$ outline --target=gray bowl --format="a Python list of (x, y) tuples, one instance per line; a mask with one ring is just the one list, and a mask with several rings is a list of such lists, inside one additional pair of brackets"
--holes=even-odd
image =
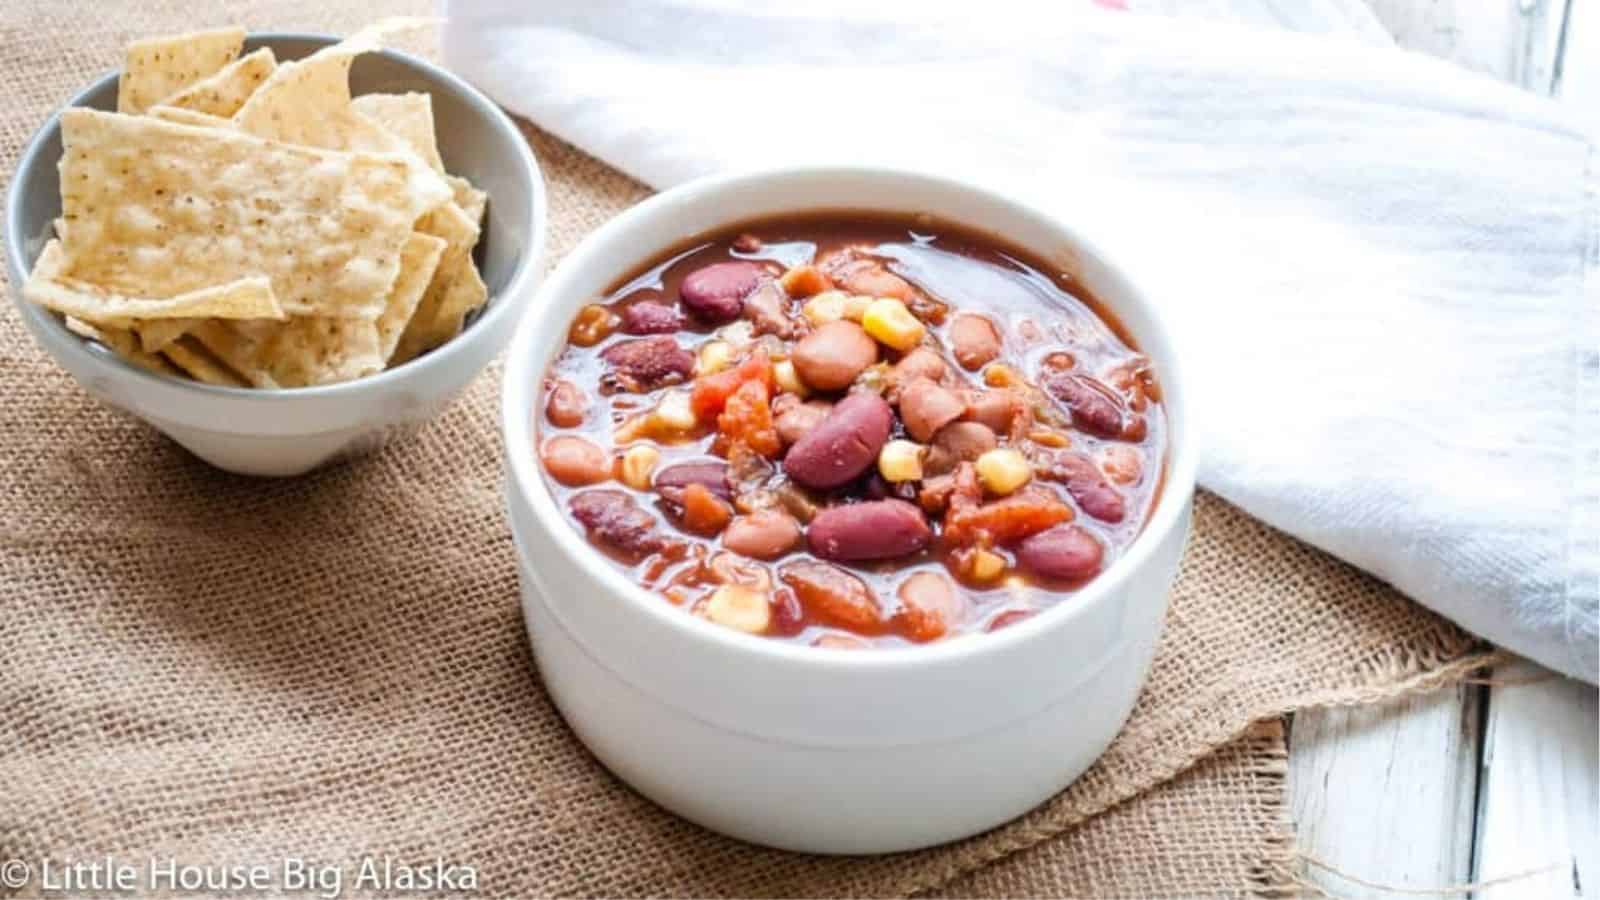
[[(21, 286), (49, 237), (61, 208), (57, 164), (62, 154), (59, 114), (48, 119), (25, 149), (9, 189), (5, 211), (6, 263), (20, 317), (42, 346), (94, 396), (146, 420), (206, 460), (225, 469), (254, 474), (294, 474), (379, 442), (436, 414), (506, 346), (541, 274), (547, 216), (543, 178), (523, 135), (491, 100), (448, 71), (402, 52), (383, 50), (358, 56), (351, 72), (352, 93), (427, 91), (432, 95), (440, 151), (447, 170), (467, 178), (490, 195), (482, 233), (474, 254), (490, 294), (486, 305), (457, 337), (436, 350), (380, 374), (326, 386), (270, 390), (215, 386), (147, 371), (68, 331), (58, 315), (21, 299)], [(339, 39), (324, 35), (262, 33), (247, 37), (245, 51), (270, 46), (280, 61), (299, 59)], [(67, 105), (114, 110), (118, 76), (111, 72), (71, 99)]]

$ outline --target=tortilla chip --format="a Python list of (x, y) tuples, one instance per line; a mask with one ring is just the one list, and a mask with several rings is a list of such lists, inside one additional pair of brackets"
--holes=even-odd
[(66, 255), (59, 240), (52, 240), (45, 246), (23, 290), (25, 298), (37, 304), (91, 323), (117, 323), (130, 318), (147, 319), (206, 316), (225, 318), (282, 318), (284, 314), (276, 301), (269, 280), (263, 276), (252, 276), (164, 297), (128, 296), (94, 283), (72, 277)]
[[(110, 292), (135, 297), (171, 297), (251, 276), (266, 276), (283, 312), (376, 320), (399, 270), (399, 251), (420, 214), (448, 200), (442, 180), (437, 193), (418, 193), (411, 189), (411, 164), (397, 158), (361, 153), (339, 153), (260, 140), (244, 134), (74, 108), (61, 116), (65, 153), (61, 167), (64, 212), (71, 222), (64, 274)], [(163, 317), (211, 315), (174, 307), (164, 310)]]
[(163, 350), (163, 355), (184, 372), (202, 383), (234, 387), (248, 387), (247, 383), (207, 353), (204, 348), (191, 336), (172, 343)]
[(233, 61), (216, 73), (193, 84), (162, 100), (160, 105), (229, 119), (246, 101), (278, 66), (271, 48), (263, 47)]
[(393, 355), (403, 333), (433, 279), (447, 246), (447, 241), (442, 238), (415, 232), (402, 248), (400, 274), (390, 295), (385, 312), (377, 321), (381, 355), (386, 363)]
[(168, 319), (141, 321), (135, 325), (134, 330), (137, 334), (142, 349), (147, 353), (158, 353), (169, 344), (185, 335), (203, 320), (199, 318), (176, 318)]
[(233, 129), (232, 120), (197, 111), (161, 104), (149, 108), (144, 114), (169, 122), (197, 127)]
[(96, 326), (67, 315), (63, 321), (68, 330), (80, 336), (99, 343), (134, 364), (153, 372), (166, 375), (180, 374), (162, 357), (142, 351), (132, 333), (124, 329)]
[(303, 59), (280, 65), (234, 115), (234, 123), (241, 131), (264, 139), (325, 149), (398, 154), (408, 161), (408, 191), (433, 200), (421, 209), (426, 210), (449, 198), (449, 189), (402, 140), (354, 110), (348, 84), (348, 72), (356, 56), (373, 48), (357, 40), (326, 47)]
[(437, 147), (434, 117), (430, 94), (418, 92), (401, 94), (369, 94), (356, 97), (350, 102), (354, 110), (405, 142), (409, 148), (436, 172), (443, 174), (445, 169)]
[(190, 336), (252, 384), (259, 388), (301, 387), (345, 381), (377, 373), (384, 368), (377, 326), (374, 322), (313, 316), (292, 318), (285, 323), (205, 321), (195, 327)]
[(245, 31), (241, 28), (229, 28), (135, 41), (127, 47), (125, 64), (119, 79), (117, 111), (134, 115), (215, 73), (237, 57), (243, 45)]

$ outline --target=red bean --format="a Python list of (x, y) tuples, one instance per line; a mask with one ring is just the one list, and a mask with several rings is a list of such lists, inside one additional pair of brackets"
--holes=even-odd
[(588, 399), (580, 387), (569, 381), (562, 379), (556, 381), (551, 389), (546, 401), (545, 412), (547, 420), (553, 425), (564, 428), (576, 427), (583, 422), (587, 415)]
[(953, 354), (961, 366), (970, 371), (976, 371), (999, 356), (1001, 349), (1001, 337), (993, 324), (986, 316), (964, 313), (955, 317), (950, 325), (949, 334)]
[(574, 517), (580, 522), (594, 540), (634, 560), (666, 548), (670, 542), (657, 531), (657, 520), (648, 512), (638, 507), (633, 497), (623, 491), (610, 489), (594, 489), (580, 492), (574, 495), (568, 503)]
[(737, 553), (756, 559), (774, 559), (786, 553), (799, 542), (801, 535), (799, 523), (785, 511), (773, 509), (765, 509), (734, 518), (723, 533), (722, 540), (726, 548)]
[(740, 316), (745, 298), (754, 291), (760, 282), (763, 271), (759, 265), (746, 261), (728, 261), (705, 266), (688, 274), (680, 285), (680, 298), (685, 306), (697, 315), (711, 322), (722, 322), (731, 320)]
[(681, 329), (685, 323), (683, 317), (675, 308), (652, 301), (642, 301), (627, 306), (622, 313), (622, 332), (632, 335), (647, 335), (672, 333)]
[(880, 633), (886, 625), (874, 593), (860, 578), (836, 566), (819, 561), (802, 559), (784, 564), (778, 570), (779, 578), (792, 589), (809, 617), (824, 624), (839, 626), (860, 633)]
[(610, 455), (602, 448), (583, 438), (570, 435), (562, 435), (548, 439), (541, 449), (541, 458), (547, 472), (559, 483), (569, 486), (589, 485), (608, 480), (612, 473), (612, 461)]
[(819, 489), (828, 489), (840, 486), (858, 477), (875, 463), (878, 453), (889, 438), (893, 415), (886, 401), (876, 394), (858, 391), (838, 402), (816, 428), (803, 436), (791, 447), (783, 462), (784, 469), (790, 478), (804, 486)]
[(1104, 438), (1118, 437), (1123, 431), (1123, 405), (1112, 389), (1089, 376), (1053, 372), (1046, 375), (1043, 384), (1049, 393), (1068, 406), (1074, 426), (1085, 432)]
[(899, 398), (899, 411), (907, 432), (917, 441), (929, 442), (941, 428), (961, 417), (966, 410), (966, 405), (961, 397), (954, 392), (925, 378), (917, 378), (902, 388)]
[(675, 502), (680, 498), (683, 490), (690, 484), (700, 484), (724, 500), (731, 500), (733, 493), (729, 476), (729, 468), (726, 463), (718, 461), (680, 463), (664, 468), (656, 473), (653, 484), (658, 493)]
[(791, 357), (795, 368), (802, 380), (811, 387), (823, 391), (841, 390), (849, 386), (862, 371), (878, 360), (878, 345), (859, 324), (845, 320), (826, 322), (796, 344)]
[(644, 391), (685, 380), (693, 371), (695, 359), (693, 354), (679, 346), (674, 338), (663, 335), (620, 342), (607, 348), (600, 354), (624, 385), (634, 391)]
[(922, 513), (915, 505), (900, 499), (887, 499), (836, 506), (820, 510), (807, 528), (808, 547), (815, 556), (825, 559), (841, 561), (891, 559), (913, 554), (925, 548), (932, 541), (932, 533)]
[(1037, 575), (1071, 581), (1081, 581), (1094, 575), (1100, 570), (1104, 549), (1099, 541), (1083, 527), (1064, 523), (1033, 535), (1018, 543), (1015, 556), (1019, 566)]
[(1063, 483), (1068, 493), (1088, 516), (1110, 523), (1121, 522), (1126, 514), (1124, 498), (1110, 483), (1095, 463), (1083, 454), (1069, 452), (1057, 452), (1037, 457), (1036, 473), (1042, 478)]

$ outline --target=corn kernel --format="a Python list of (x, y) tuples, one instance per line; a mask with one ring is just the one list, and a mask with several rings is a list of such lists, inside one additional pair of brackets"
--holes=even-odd
[(580, 309), (569, 330), (569, 337), (573, 344), (583, 347), (594, 346), (610, 335), (620, 323), (620, 318), (606, 307), (598, 304), (589, 304)]
[(802, 313), (814, 327), (843, 318), (848, 296), (841, 291), (829, 290), (815, 295), (802, 306)]
[(1027, 433), (1029, 439), (1042, 446), (1058, 449), (1069, 447), (1071, 443), (1070, 438), (1059, 432), (1046, 429), (1038, 429)]
[(652, 414), (653, 419), (666, 428), (681, 431), (687, 431), (694, 428), (698, 420), (690, 404), (689, 394), (682, 391), (671, 391), (664, 396)]
[(1004, 557), (992, 551), (985, 549), (980, 549), (971, 556), (970, 574), (973, 579), (981, 581), (991, 581), (999, 577), (1004, 571), (1006, 567), (1006, 561)]
[(771, 621), (770, 601), (764, 592), (739, 584), (725, 584), (718, 587), (706, 601), (701, 611), (706, 618), (721, 625), (752, 634), (759, 634), (767, 630)]
[(863, 295), (850, 295), (845, 300), (842, 307), (842, 318), (860, 323), (874, 298)]
[(994, 494), (1001, 496), (1011, 494), (1029, 481), (1032, 476), (1031, 466), (1021, 453), (1012, 448), (997, 448), (984, 453), (974, 462), (979, 481), (985, 489)]
[(922, 478), (922, 457), (925, 447), (909, 440), (898, 439), (886, 443), (880, 452), (877, 463), (879, 471), (883, 478), (892, 483), (915, 481)]
[(705, 343), (699, 350), (695, 371), (696, 376), (710, 375), (725, 370), (732, 364), (734, 355), (732, 347), (728, 342), (720, 340), (713, 340)]
[(653, 447), (646, 445), (638, 445), (628, 449), (623, 455), (621, 465), (621, 480), (630, 487), (639, 490), (648, 490), (651, 486), (651, 477), (660, 457), (660, 452)]
[(1010, 387), (1021, 383), (1022, 379), (1015, 369), (1000, 363), (996, 363), (987, 367), (983, 373), (985, 384), (990, 387)]
[(781, 391), (791, 393), (803, 398), (809, 394), (809, 390), (800, 378), (792, 361), (785, 359), (774, 364), (773, 369), (774, 381)]
[(862, 327), (876, 340), (896, 350), (906, 351), (916, 346), (921, 340), (925, 331), (923, 324), (915, 318), (900, 300), (891, 298), (880, 298), (871, 302), (862, 317)]

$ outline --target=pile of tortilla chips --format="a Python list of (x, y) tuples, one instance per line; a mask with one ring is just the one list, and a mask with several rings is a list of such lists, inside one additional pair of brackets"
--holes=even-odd
[(407, 361), (450, 340), (488, 296), (472, 258), (488, 198), (464, 179), (446, 174), (436, 145), (431, 98), (426, 93), (349, 95), (348, 73), (355, 57), (375, 45), (359, 36), (295, 62), (279, 63), (266, 47), (242, 56), (243, 29), (226, 29), (141, 41), (129, 46), (115, 113), (73, 108), (62, 115), (61, 216), (24, 289), (25, 298), (65, 315), (68, 327), (142, 366), (215, 384), (269, 388), (301, 387), (355, 379)]

